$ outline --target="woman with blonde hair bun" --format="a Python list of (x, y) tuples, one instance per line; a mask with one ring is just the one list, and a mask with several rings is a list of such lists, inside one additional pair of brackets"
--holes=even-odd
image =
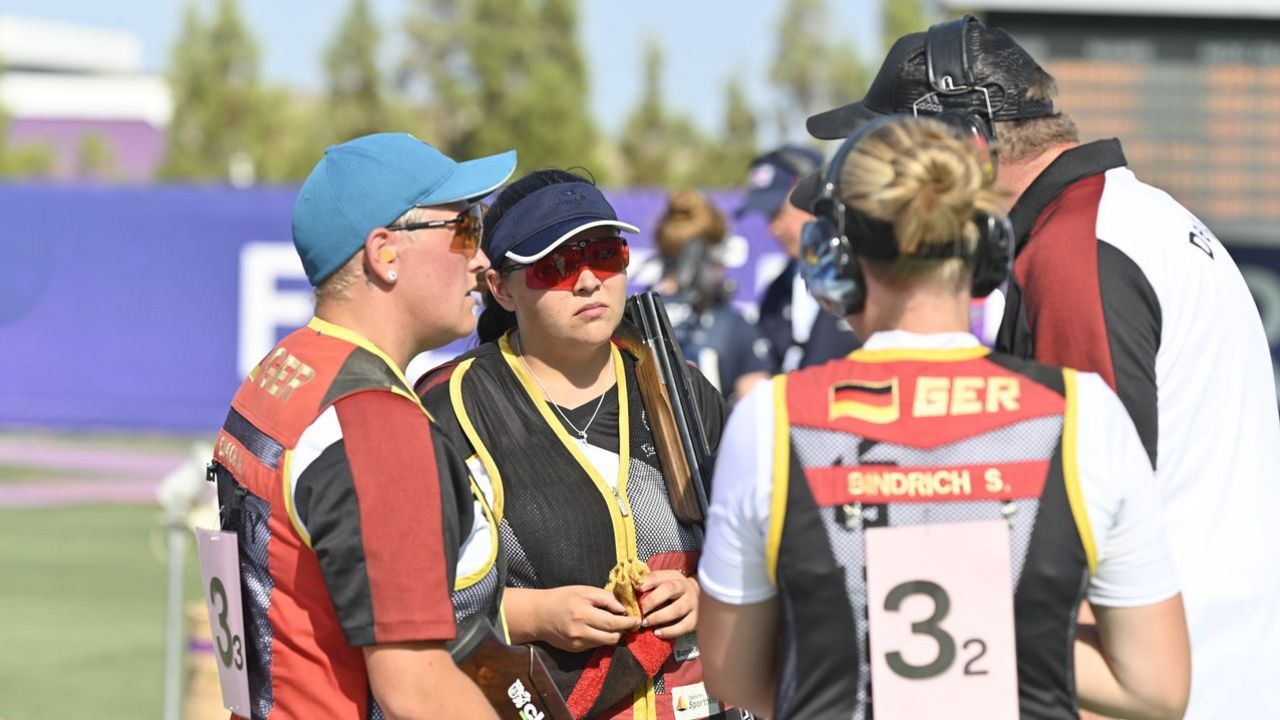
[[(722, 439), (699, 577), (704, 594), (697, 628), (708, 690), (714, 695), (775, 719), (883, 717), (1076, 718), (1081, 707), (1117, 717), (1179, 718), (1187, 701), (1190, 668), (1184, 613), (1147, 456), (1124, 406), (1098, 376), (992, 353), (968, 332), (968, 300), (998, 288), (1009, 272), (1013, 238), (992, 186), (992, 164), (963, 134), (937, 120), (889, 115), (869, 122), (848, 138), (817, 185), (809, 188), (815, 220), (805, 227), (800, 263), (810, 290), (827, 310), (846, 317), (865, 345), (847, 358), (777, 377), (759, 386), (737, 406)], [(1098, 626), (1077, 631), (1076, 609), (1085, 596), (1094, 608)]]

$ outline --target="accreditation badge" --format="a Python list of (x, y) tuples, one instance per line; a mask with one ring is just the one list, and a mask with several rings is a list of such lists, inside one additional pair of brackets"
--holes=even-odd
[(201, 568), (203, 593), (209, 615), (223, 704), (225, 708), (242, 717), (251, 717), (247, 674), (243, 611), (237, 534), (233, 533), (196, 528), (197, 554)]
[(1009, 527), (1004, 520), (967, 523), (871, 528), (865, 530), (872, 700), (878, 717), (943, 717), (958, 719), (1018, 720), (1018, 706)]
[(721, 705), (707, 694), (704, 683), (700, 683), (672, 688), (671, 695), (675, 720), (700, 720), (721, 712)]
[(677, 638), (674, 643), (673, 654), (676, 662), (680, 663), (700, 657), (700, 651), (696, 644), (696, 635), (693, 631)]

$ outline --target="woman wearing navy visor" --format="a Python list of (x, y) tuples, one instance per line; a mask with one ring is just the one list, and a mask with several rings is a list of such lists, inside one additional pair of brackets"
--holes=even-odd
[[(494, 266), (485, 275), (486, 295), (477, 348), (428, 374), (418, 386), (424, 402), (444, 431), (473, 455), (469, 463), (483, 490), (491, 496), (498, 538), (508, 560), (503, 609), (511, 642), (538, 646), (576, 718), (721, 718), (721, 708), (705, 694), (692, 631), (696, 624), (699, 589), (693, 576), (702, 542), (701, 528), (679, 523), (673, 512), (639, 394), (633, 359), (611, 341), (625, 310), (629, 248), (622, 233), (637, 233), (637, 227), (618, 219), (614, 209), (589, 179), (567, 171), (542, 169), (515, 182), (498, 194), (485, 220), (482, 247)], [(690, 370), (713, 449), (724, 421), (721, 395), (702, 376)]]

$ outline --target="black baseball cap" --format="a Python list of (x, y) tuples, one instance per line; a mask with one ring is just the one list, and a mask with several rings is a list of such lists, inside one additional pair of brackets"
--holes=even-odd
[(754, 211), (769, 217), (777, 213), (798, 181), (820, 169), (823, 163), (822, 154), (813, 149), (795, 145), (784, 145), (759, 156), (752, 161), (748, 173), (747, 192), (742, 206), (734, 213), (738, 218)]
[[(863, 124), (879, 116), (896, 113), (936, 114), (945, 111), (978, 111), (986, 115), (986, 97), (982, 92), (938, 93), (930, 81), (926, 60), (926, 32), (915, 32), (899, 38), (893, 45), (862, 100), (811, 116), (806, 121), (807, 131), (816, 138), (831, 140), (843, 139)], [(964, 40), (972, 83), (986, 89), (989, 94), (993, 121), (1028, 119), (1052, 115), (1055, 111), (1051, 100), (1033, 100), (1025, 96), (1036, 74), (1048, 74), (1004, 29), (987, 27), (970, 15), (956, 22), (964, 22)]]

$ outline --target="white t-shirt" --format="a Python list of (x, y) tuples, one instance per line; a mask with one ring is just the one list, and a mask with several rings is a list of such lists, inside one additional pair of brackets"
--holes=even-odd
[(793, 278), (792, 289), (791, 313), (792, 335), (794, 342), (801, 344), (808, 342), (814, 324), (817, 319), (821, 309), (817, 302), (809, 292), (803, 277), (797, 272)]
[[(1089, 579), (1088, 596), (1091, 603), (1113, 607), (1144, 606), (1164, 600), (1179, 592), (1179, 582), (1170, 554), (1149, 461), (1134, 427), (1121, 402), (1096, 374), (1078, 373), (1078, 476), (1097, 550), (1097, 572)], [(758, 385), (737, 405), (727, 423), (719, 450), (699, 578), (702, 587), (715, 599), (732, 604), (760, 603), (778, 592), (768, 575), (765, 550), (773, 488), (774, 416), (772, 381)], [(894, 331), (873, 334), (862, 347), (869, 350), (892, 348), (949, 348), (978, 346), (978, 339), (967, 333), (916, 334)]]

